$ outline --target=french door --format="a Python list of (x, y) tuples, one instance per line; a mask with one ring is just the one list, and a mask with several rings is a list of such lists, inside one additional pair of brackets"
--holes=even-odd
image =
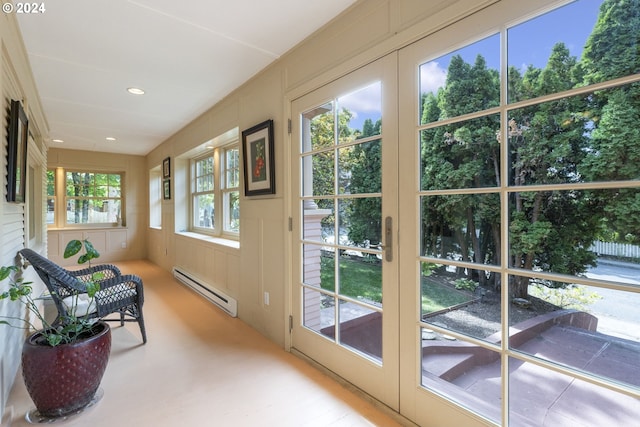
[(392, 54), (296, 100), (292, 104), (293, 247), (293, 310), (292, 347), (322, 364), (394, 409), (399, 410), (398, 270), (397, 253), (397, 219), (398, 209), (397, 186), (396, 55)]
[[(423, 426), (560, 425), (558, 419), (580, 420), (567, 425), (614, 425), (613, 416), (637, 417), (638, 387), (635, 379), (589, 364), (579, 366), (571, 341), (559, 340), (542, 352), (534, 345), (549, 339), (531, 323), (566, 315), (547, 293), (535, 297), (549, 304), (541, 317), (522, 319), (520, 305), (535, 289), (587, 287), (613, 290), (624, 299), (640, 294), (636, 285), (630, 286), (620, 276), (606, 281), (589, 279), (575, 264), (589, 261), (593, 234), (603, 222), (623, 227), (625, 215), (613, 209), (638, 199), (637, 162), (626, 165), (632, 173), (625, 175), (601, 166), (601, 159), (621, 160), (615, 147), (631, 151), (638, 143), (612, 125), (638, 86), (637, 67), (608, 67), (615, 62), (601, 59), (610, 47), (597, 44), (604, 28), (615, 34), (629, 19), (608, 22), (605, 18), (626, 12), (621, 3), (580, 0), (574, 2), (501, 0), (292, 102), (292, 348), (309, 356), (416, 423)], [(598, 392), (622, 409), (609, 411), (609, 405), (592, 406), (582, 395)], [(584, 47), (593, 29), (593, 42), (581, 66), (574, 69), (575, 46)], [(542, 58), (537, 37), (543, 34), (559, 44)], [(620, 342), (619, 351), (636, 361), (635, 343)], [(571, 79), (591, 66), (589, 85)], [(632, 46), (620, 56), (620, 61), (638, 61)], [(605, 333), (607, 316), (599, 316)], [(593, 119), (603, 115), (598, 130)], [(585, 320), (584, 330), (595, 327)]]

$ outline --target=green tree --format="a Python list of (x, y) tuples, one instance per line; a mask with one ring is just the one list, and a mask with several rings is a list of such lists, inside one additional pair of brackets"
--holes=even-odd
[[(525, 191), (512, 194), (510, 206), (510, 262), (512, 266), (529, 270), (538, 268), (565, 274), (579, 274), (584, 272), (587, 266), (595, 263), (595, 255), (588, 250), (595, 237), (599, 207), (582, 191)], [(569, 97), (540, 104), (515, 111), (509, 123), (509, 149), (512, 154), (511, 165), (511, 183), (517, 186), (556, 184), (581, 182), (581, 177), (577, 169), (584, 157), (589, 140), (585, 133), (588, 118), (586, 97)], [(523, 85), (531, 96), (540, 96), (570, 89), (580, 83), (581, 70), (576, 70), (577, 62), (563, 43), (559, 43), (554, 46), (546, 67), (539, 72), (531, 67), (525, 73)], [(514, 297), (527, 298), (530, 279), (522, 276), (512, 276), (511, 292)], [(549, 286), (559, 286), (559, 283), (548, 283)]]
[[(350, 155), (351, 172), (350, 177), (350, 194), (361, 194), (380, 193), (382, 188), (381, 138), (354, 145)], [(349, 228), (348, 235), (350, 240), (358, 245), (365, 245), (366, 241), (375, 246), (381, 242), (382, 223), (381, 214), (381, 198), (377, 197), (356, 198), (351, 202), (348, 217)], [(374, 124), (371, 119), (365, 119), (362, 132), (356, 139), (367, 138), (381, 134), (381, 119)]]
[[(499, 142), (496, 138), (499, 121), (498, 115), (493, 115), (424, 130), (421, 134), (421, 163), (422, 169), (421, 190), (476, 188), (499, 185)], [(422, 254), (444, 256), (448, 253), (460, 253), (463, 260), (482, 264), (486, 262), (497, 263), (499, 259), (499, 204), (497, 194), (479, 195), (453, 195), (423, 197), (421, 231)], [(456, 55), (451, 59), (445, 86), (437, 95), (429, 94), (423, 96), (422, 123), (428, 123), (494, 107), (499, 104), (499, 77), (495, 70), (488, 70), (483, 56), (478, 56), (473, 66), (465, 63), (460, 55)], [(483, 271), (475, 270), (468, 273), (487, 287), (488, 280)], [(494, 278), (490, 286), (495, 286)]]
[[(640, 130), (637, 123), (640, 116), (640, 83), (636, 82), (608, 90), (597, 91), (590, 99), (592, 121), (591, 146), (580, 172), (590, 181), (615, 181), (636, 180), (640, 178)], [(599, 17), (583, 51), (582, 63), (585, 84), (596, 83), (640, 72), (640, 0), (605, 0), (601, 5)], [(607, 230), (604, 234), (623, 242), (640, 243), (640, 194), (637, 189), (614, 189), (593, 194), (605, 207), (605, 217), (602, 222)]]
[[(353, 131), (348, 127), (353, 114), (344, 108), (336, 113), (331, 109), (312, 118), (310, 122), (311, 149), (315, 152), (312, 156), (312, 170), (311, 174), (305, 174), (305, 178), (311, 175), (313, 181), (312, 188), (316, 203), (320, 209), (327, 209), (335, 211), (322, 220), (322, 227), (329, 232), (334, 231), (336, 217), (335, 212), (336, 208), (331, 197), (335, 195), (337, 184), (339, 192), (345, 190), (344, 185), (349, 185), (341, 171), (336, 170), (336, 156), (339, 156), (338, 162), (344, 169), (349, 162), (349, 149), (336, 149), (340, 142), (347, 142), (353, 139)], [(336, 209), (344, 209), (341, 205)], [(342, 211), (339, 215), (345, 215)]]
[(93, 185), (93, 174), (87, 173), (71, 172), (71, 183), (67, 182), (67, 194), (71, 195), (75, 197), (73, 203), (75, 204), (74, 215), (74, 223), (78, 224), (81, 223), (88, 223), (88, 218), (90, 201), (82, 197), (89, 197), (92, 183)]
[[(510, 265), (518, 268), (549, 271), (565, 274), (580, 274), (595, 262), (595, 255), (588, 249), (600, 231), (604, 212), (613, 210), (612, 205), (604, 206), (602, 200), (588, 191), (550, 191), (539, 190), (512, 193), (509, 206)], [(585, 175), (579, 168), (591, 150), (591, 139), (588, 131), (593, 122), (592, 97), (574, 96), (513, 110), (508, 125), (508, 147), (510, 155), (509, 182), (516, 186), (563, 184), (581, 182)], [(485, 116), (480, 118), (428, 129), (422, 132), (422, 190), (475, 188), (500, 185), (499, 150), (500, 123), (497, 117)], [(462, 260), (481, 264), (486, 262), (498, 264), (500, 257), (500, 204), (496, 194), (459, 194), (455, 195), (423, 197), (422, 252), (430, 255), (442, 257), (460, 253)], [(499, 81), (495, 71), (487, 70), (483, 59), (478, 57), (473, 66), (454, 55), (448, 70), (446, 85), (436, 94), (423, 94), (422, 123), (429, 123), (489, 108), (498, 104)], [(541, 70), (529, 65), (523, 76), (512, 67), (509, 71), (508, 87), (510, 100), (517, 101), (565, 91), (583, 84), (587, 70), (573, 57), (562, 42), (554, 46), (546, 67)], [(510, 291), (514, 297), (527, 297), (530, 278), (513, 276)], [(494, 277), (487, 277), (479, 270), (467, 272), (485, 286), (495, 287), (499, 284)], [(546, 282), (549, 287), (563, 286), (559, 283)], [(610, 107), (619, 114), (625, 113), (620, 108)], [(633, 120), (629, 115), (627, 122), (630, 126)]]

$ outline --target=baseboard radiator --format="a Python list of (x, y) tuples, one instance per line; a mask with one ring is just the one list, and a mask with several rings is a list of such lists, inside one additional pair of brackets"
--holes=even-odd
[(196, 277), (191, 273), (179, 267), (174, 267), (173, 272), (175, 278), (185, 285), (191, 288), (215, 304), (232, 317), (237, 317), (237, 302), (234, 298), (230, 297), (209, 284)]

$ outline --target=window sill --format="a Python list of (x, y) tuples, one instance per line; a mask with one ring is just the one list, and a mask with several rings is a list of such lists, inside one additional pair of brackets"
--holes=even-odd
[(217, 245), (222, 246), (233, 249), (240, 249), (240, 242), (235, 240), (228, 239), (219, 237), (215, 237), (193, 232), (176, 232), (177, 235), (189, 238), (196, 239), (200, 241), (207, 242)]
[(123, 229), (121, 230), (128, 229), (128, 226), (106, 225), (87, 225), (77, 226), (73, 226), (61, 227), (54, 227), (50, 226), (46, 229), (49, 231), (77, 231), (81, 230), (85, 231), (98, 230), (116, 230)]

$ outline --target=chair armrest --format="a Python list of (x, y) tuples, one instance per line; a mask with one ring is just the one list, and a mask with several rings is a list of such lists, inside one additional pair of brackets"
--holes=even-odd
[(83, 282), (91, 281), (95, 273), (102, 273), (103, 277), (99, 281), (101, 282), (112, 278), (121, 276), (122, 275), (119, 269), (115, 265), (105, 264), (95, 266), (79, 270), (69, 271), (69, 275), (70, 274), (79, 280)]

